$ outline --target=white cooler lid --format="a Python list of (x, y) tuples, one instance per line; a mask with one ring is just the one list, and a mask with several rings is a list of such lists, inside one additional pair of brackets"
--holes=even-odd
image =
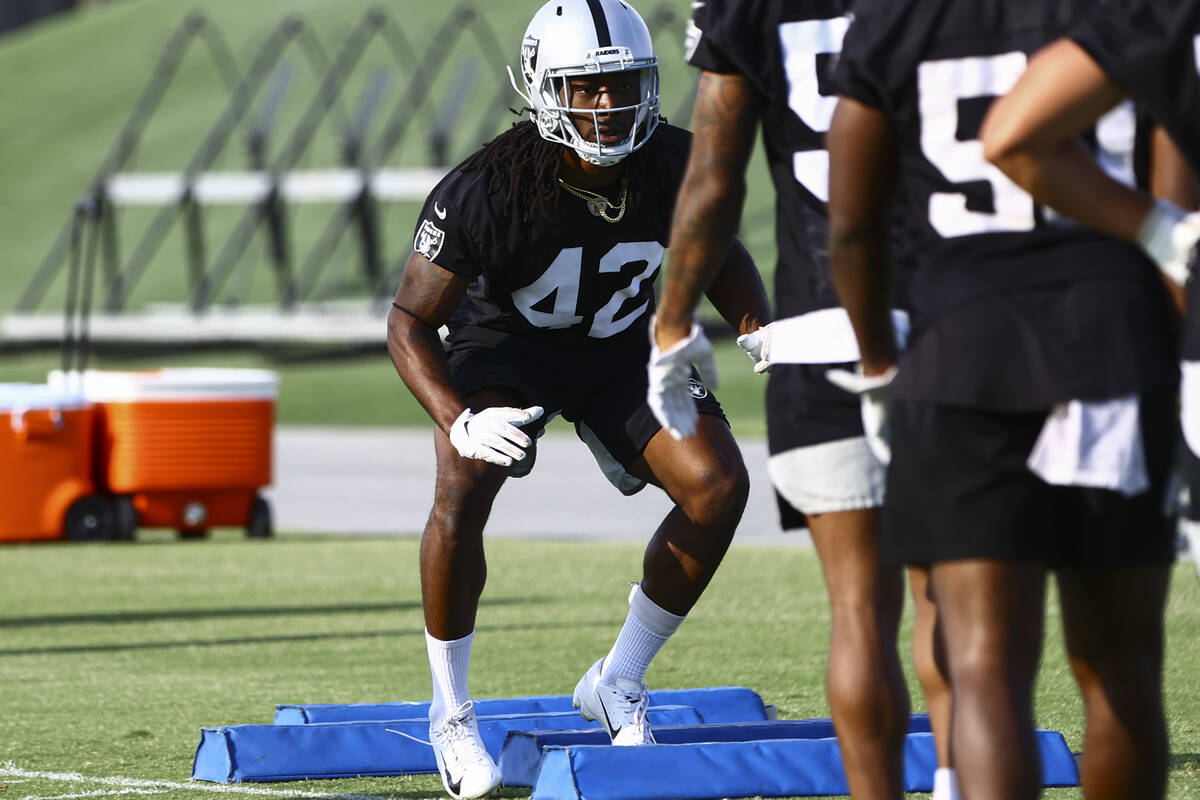
[(64, 387), (45, 384), (19, 383), (0, 383), (0, 412), (9, 412), (15, 409), (27, 410), (52, 408), (62, 410), (85, 408), (90, 403), (80, 392), (68, 390)]
[(48, 381), (51, 386), (81, 389), (84, 396), (94, 402), (122, 402), (188, 399), (275, 399), (278, 392), (278, 374), (271, 370), (220, 368), (169, 368), (129, 371), (87, 370), (82, 373), (56, 370), (50, 373)]

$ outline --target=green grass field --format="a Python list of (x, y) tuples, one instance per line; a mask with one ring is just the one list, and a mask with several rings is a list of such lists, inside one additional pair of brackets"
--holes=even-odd
[[(0, 686), (0, 742), (5, 743), (0, 788), (4, 796), (45, 800), (138, 794), (191, 799), (211, 793), (213, 784), (187, 784), (201, 726), (271, 721), (275, 703), (422, 700), (429, 692), (416, 564), (417, 539), (295, 536), (260, 543), (220, 534), (208, 542), (184, 543), (148, 535), (130, 546), (11, 546), (2, 551), (6, 578), (0, 586)], [(828, 716), (823, 687), (828, 617), (819, 567), (811, 550), (736, 547), (680, 633), (660, 654), (647, 678), (656, 689), (739, 684), (755, 689), (787, 719)], [(489, 581), (478, 620), (471, 689), (477, 697), (567, 693), (593, 659), (608, 648), (624, 616), (625, 582), (640, 574), (640, 546), (499, 540), (489, 544)], [(1168, 611), (1167, 699), (1173, 747), (1170, 798), (1200, 798), (1199, 689), (1192, 671), (1200, 660), (1200, 589), (1190, 565), (1178, 567)], [(1080, 748), (1080, 709), (1060, 647), (1057, 614), (1051, 601), (1045, 658), (1037, 691), (1038, 723), (1063, 732), (1073, 749)], [(233, 796), (268, 791), (415, 799), (442, 796), (435, 775), (229, 787)], [(1052, 790), (1047, 798), (1077, 798), (1076, 790)], [(525, 790), (508, 789), (504, 797), (524, 797)]]

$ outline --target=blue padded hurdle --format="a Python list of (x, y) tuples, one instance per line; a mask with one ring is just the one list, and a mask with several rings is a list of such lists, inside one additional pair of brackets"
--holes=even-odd
[[(849, 793), (836, 738), (818, 738), (646, 745), (639, 747), (615, 747), (608, 745), (549, 746), (545, 748), (531, 800), (667, 800), (684, 797), (694, 800), (718, 800), (722, 798), (836, 795)], [(1078, 786), (1078, 771), (1073, 757), (1059, 733), (1041, 730), (1038, 737), (1045, 786)], [(906, 791), (931, 791), (936, 755), (932, 733), (910, 733), (905, 746)]]
[[(694, 707), (707, 723), (726, 723), (767, 720), (767, 713), (762, 698), (750, 688), (729, 686), (671, 690), (653, 690), (648, 693), (650, 707), (672, 705)], [(413, 719), (428, 716), (429, 701), (340, 704), (280, 704), (276, 706), (275, 723), (296, 725), (313, 723)], [(513, 698), (475, 699), (475, 710), (478, 715), (494, 715), (573, 711), (572, 695), (546, 695)]]
[[(431, 746), (413, 739), (427, 740), (429, 723), (427, 718), (405, 720), (277, 725), (253, 724), (203, 728), (194, 760), (192, 779), (223, 783), (260, 782), (367, 776), (382, 776), (436, 772), (436, 764)], [(479, 729), (486, 748), (497, 759), (509, 730), (558, 730), (600, 726), (582, 719), (576, 710), (565, 712), (479, 716)], [(694, 708), (683, 706), (650, 706), (646, 715), (652, 726), (700, 725), (704, 719)]]
[[(653, 731), (657, 744), (679, 744), (709, 742), (738, 742), (779, 739), (821, 739), (835, 737), (832, 720), (818, 719), (654, 727)], [(509, 731), (498, 761), (504, 778), (504, 784), (510, 786), (534, 786), (544, 749), (548, 747), (565, 747), (583, 745), (604, 745), (610, 743), (607, 733), (600, 729), (578, 729), (561, 731), (517, 730)], [(910, 732), (928, 733), (930, 728), (927, 714), (916, 714), (911, 719)]]

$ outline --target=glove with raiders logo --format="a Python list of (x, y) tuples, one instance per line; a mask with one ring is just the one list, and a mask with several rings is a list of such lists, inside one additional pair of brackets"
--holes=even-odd
[(710, 386), (716, 386), (716, 370), (712, 347), (698, 323), (694, 323), (688, 336), (673, 345), (665, 351), (660, 351), (654, 337), (655, 321), (652, 317), (650, 326), (651, 352), (648, 367), (647, 401), (655, 417), (676, 441), (694, 435), (698, 413), (690, 384), (693, 364)]
[(1197, 244), (1200, 240), (1200, 212), (1189, 213), (1165, 200), (1158, 200), (1142, 222), (1137, 235), (1137, 242), (1163, 272), (1176, 284), (1182, 286), (1186, 284), (1191, 270), (1191, 262)]
[(449, 434), (450, 441), (462, 457), (481, 460), (507, 468), (515, 461), (522, 461), (526, 456), (526, 450), (533, 440), (518, 427), (537, 420), (543, 415), (543, 407), (533, 406), (523, 409), (508, 407), (492, 407), (484, 409), (476, 415), (467, 408), (452, 424)]
[(768, 371), (771, 365), (769, 358), (773, 323), (769, 323), (750, 333), (739, 336), (736, 342), (755, 363), (753, 369), (756, 375)]
[(860, 365), (855, 372), (839, 369), (832, 369), (825, 372), (827, 380), (844, 390), (858, 395), (860, 399), (862, 420), (867, 443), (873, 454), (885, 465), (890, 462), (890, 429), (888, 417), (888, 405), (890, 398), (890, 387), (897, 371), (894, 365), (878, 376), (863, 376)]

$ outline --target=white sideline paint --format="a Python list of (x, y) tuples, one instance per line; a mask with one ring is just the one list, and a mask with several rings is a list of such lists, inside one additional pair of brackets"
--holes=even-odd
[(75, 800), (78, 798), (97, 797), (132, 794), (133, 795), (154, 795), (167, 793), (169, 789), (150, 789), (128, 788), (115, 791), (104, 789), (86, 792), (46, 796), (38, 796), (39, 800)]
[(215, 784), (196, 781), (181, 782), (120, 777), (88, 776), (76, 772), (61, 773), (25, 770), (10, 762), (5, 762), (0, 768), (0, 779), (37, 779), (76, 784), (97, 784), (115, 789), (51, 796), (27, 795), (38, 800), (71, 800), (75, 798), (114, 796), (125, 794), (160, 794), (175, 790), (248, 795), (263, 797), (315, 798), (319, 800), (378, 800), (383, 796), (357, 793), (327, 793), (297, 790), (277, 789), (239, 784)]

